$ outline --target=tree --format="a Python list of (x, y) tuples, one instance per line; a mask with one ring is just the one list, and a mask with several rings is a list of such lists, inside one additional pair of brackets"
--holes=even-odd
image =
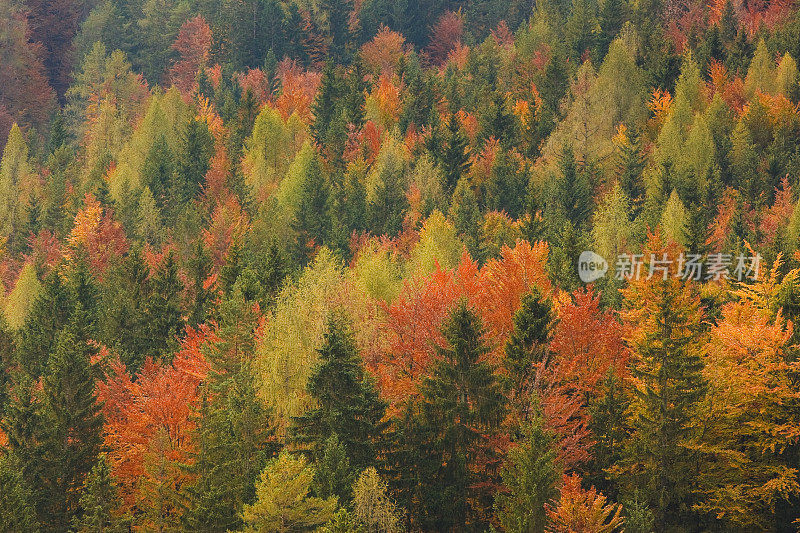
[(241, 277), (220, 307), (219, 327), (204, 351), (209, 367), (198, 418), (196, 465), (192, 468), (199, 476), (191, 488), (192, 505), (186, 518), (186, 525), (194, 530), (211, 531), (233, 530), (241, 526), (240, 516), (244, 505), (253, 503), (255, 496), (254, 483), (275, 448), (269, 412), (257, 397), (256, 384), (252, 370), (258, 315), (254, 309), (255, 303), (245, 296)]
[(265, 531), (287, 532), (308, 530), (325, 524), (333, 515), (336, 507), (336, 498), (323, 499), (309, 496), (315, 470), (301, 457), (295, 457), (284, 451), (266, 466), (256, 486), (257, 501), (252, 505), (245, 506), (241, 516), (245, 526), (243, 531), (255, 533)]
[(483, 359), (488, 350), (484, 344), (484, 329), (476, 315), (463, 300), (450, 314), (442, 329), (446, 345), (436, 347), (437, 357), (430, 374), (422, 383), (422, 430), (429, 439), (424, 449), (418, 450), (419, 456), (429, 458), (432, 471), (423, 473), (420, 483), (425, 510), (424, 523), (438, 530), (462, 529), (479, 521), (481, 505), (485, 505), (479, 487), (491, 482), (493, 454), (489, 438), (498, 428), (504, 416), (505, 399), (493, 368)]
[(342, 317), (331, 315), (328, 320), (323, 346), (319, 349), (319, 363), (307, 381), (307, 391), (318, 405), (296, 419), (296, 437), (299, 441), (312, 444), (314, 450), (323, 451), (325, 443), (334, 434), (340, 440), (353, 469), (358, 471), (374, 464), (382, 427), (381, 421), (385, 411), (385, 405), (380, 399), (372, 378), (366, 373), (349, 326)]
[(199, 72), (205, 67), (208, 60), (212, 42), (212, 31), (202, 15), (197, 16), (184, 22), (179, 31), (177, 38), (171, 47), (178, 52), (180, 59), (174, 63), (169, 72), (170, 81), (180, 89), (183, 94), (190, 94), (197, 86), (196, 78)]
[(587, 533), (612, 533), (620, 531), (625, 521), (621, 515), (622, 505), (613, 503), (607, 503), (607, 499), (602, 493), (598, 493), (593, 486), (588, 490), (581, 488), (581, 479), (577, 474), (564, 476), (558, 504), (548, 507), (547, 516), (550, 523), (548, 531), (561, 532), (581, 531)]
[(529, 420), (522, 425), (520, 439), (509, 452), (501, 471), (503, 482), (508, 491), (497, 496), (495, 507), (499, 521), (507, 531), (517, 533), (531, 533), (544, 531), (547, 523), (546, 507), (558, 497), (558, 484), (560, 472), (554, 447), (554, 438), (550, 432), (544, 428), (544, 420), (539, 410), (535, 408)]
[(0, 236), (7, 238), (11, 237), (13, 231), (20, 231), (23, 216), (24, 200), (29, 192), (22, 193), (31, 185), (30, 180), (33, 172), (28, 159), (28, 147), (18, 125), (14, 124), (11, 129), (0, 162), (0, 211)]
[(46, 367), (51, 354), (54, 350), (55, 344), (58, 334), (67, 324), (74, 310), (74, 303), (70, 288), (62, 279), (60, 273), (54, 270), (44, 281), (42, 290), (34, 301), (19, 334), (16, 357), (20, 365), (32, 376), (36, 377), (40, 376)]
[[(679, 278), (673, 265), (667, 276), (656, 275), (648, 279), (633, 280), (624, 291), (625, 305), (624, 319), (629, 332), (625, 339), (632, 352), (632, 377), (634, 394), (630, 409), (633, 431), (626, 448), (621, 479), (631, 493), (634, 487), (642, 490), (655, 514), (657, 523), (662, 531), (671, 524), (691, 524), (692, 485), (697, 474), (693, 451), (697, 427), (696, 412), (707, 388), (702, 373), (703, 363), (699, 353), (703, 330), (703, 314), (695, 285)], [(661, 244), (659, 235), (652, 235), (646, 249), (656, 258), (676, 255), (673, 250)]]
[(124, 519), (116, 514), (122, 502), (118, 495), (110, 466), (105, 454), (101, 454), (97, 462), (87, 476), (82, 489), (79, 503), (82, 513), (73, 520), (72, 527), (76, 533), (121, 533), (127, 529)]
[(456, 116), (452, 114), (446, 128), (446, 138), (440, 159), (440, 163), (444, 172), (446, 190), (448, 194), (452, 194), (460, 178), (465, 175), (470, 166), (469, 159), (469, 146), (467, 137), (463, 132)]
[(331, 217), (332, 208), (330, 187), (326, 178), (323, 174), (317, 157), (315, 156), (301, 186), (300, 198), (293, 223), (293, 227), (297, 234), (297, 249), (302, 264), (311, 256), (311, 252), (318, 246), (329, 244), (330, 236), (334, 233), (335, 219)]
[(0, 491), (4, 495), (0, 500), (0, 530), (9, 533), (20, 531), (38, 533), (40, 529), (35, 510), (33, 492), (30, 488), (24, 472), (12, 453), (4, 452), (0, 457)]
[(510, 399), (523, 417), (528, 410), (531, 391), (536, 384), (532, 381), (548, 363), (549, 352), (548, 347), (552, 337), (555, 318), (550, 299), (537, 288), (523, 297), (519, 308), (514, 316), (514, 327), (506, 344), (504, 365), (508, 373), (510, 391)]
[(26, 263), (20, 273), (14, 288), (8, 295), (4, 311), (6, 322), (12, 329), (17, 330), (22, 327), (31, 308), (41, 289), (41, 285), (36, 274), (34, 266), (30, 263)]
[(355, 482), (353, 489), (353, 516), (356, 521), (366, 533), (398, 533), (402, 531), (401, 522), (401, 514), (394, 503), (387, 494), (387, 487), (373, 467), (364, 470)]
[(348, 501), (352, 493), (353, 472), (344, 447), (334, 432), (324, 443), (316, 463), (316, 473), (314, 486), (316, 494), (323, 498), (337, 497), (341, 501)]
[(173, 253), (169, 252), (155, 271), (152, 278), (152, 290), (147, 299), (145, 310), (148, 320), (151, 353), (158, 357), (167, 357), (176, 345), (178, 335), (183, 331), (184, 321), (182, 316), (181, 301), (182, 285), (178, 277), (177, 267)]
[[(47, 365), (47, 372), (43, 379), (42, 409), (41, 414), (44, 434), (40, 445), (44, 455), (39, 458), (42, 463), (43, 476), (37, 508), (40, 522), (55, 531), (65, 531), (79, 512), (80, 489), (98, 457), (102, 442), (103, 419), (94, 390), (94, 372), (90, 360), (92, 352), (86, 341), (77, 335), (77, 326), (72, 323), (58, 334), (54, 351)], [(77, 313), (75, 318), (80, 318), (83, 313)]]

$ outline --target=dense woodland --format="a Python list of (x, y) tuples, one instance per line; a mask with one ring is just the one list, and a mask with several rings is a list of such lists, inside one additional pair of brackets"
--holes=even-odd
[[(0, 408), (0, 532), (228, 531), (361, 533), (505, 531), (599, 533), (797, 531), (800, 526), (800, 331), (793, 326), (800, 313), (800, 8), (786, 0), (0, 0)], [(675, 264), (662, 276), (614, 276), (613, 262), (621, 254), (641, 254), (644, 273), (662, 256), (761, 257), (760, 276), (686, 278)], [(591, 249), (612, 263), (610, 274), (590, 284), (580, 282), (577, 259)]]

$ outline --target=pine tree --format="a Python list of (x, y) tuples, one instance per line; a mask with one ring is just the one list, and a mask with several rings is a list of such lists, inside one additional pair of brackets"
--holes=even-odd
[(514, 316), (514, 327), (506, 345), (504, 366), (508, 372), (508, 385), (511, 392), (510, 396), (516, 407), (523, 415), (529, 406), (529, 396), (538, 365), (547, 366), (548, 347), (555, 318), (550, 299), (535, 288), (523, 297), (519, 307)]
[(37, 506), (40, 521), (48, 529), (55, 531), (65, 531), (79, 511), (79, 497), (85, 478), (97, 460), (102, 442), (103, 419), (94, 392), (94, 373), (90, 360), (91, 352), (88, 344), (77, 335), (78, 327), (72, 323), (58, 334), (54, 352), (47, 365), (47, 372), (44, 377), (41, 417), (44, 434), (40, 444), (43, 455), (37, 459), (42, 462), (43, 484), (39, 490), (41, 498)]
[(311, 126), (311, 130), (315, 141), (322, 146), (327, 137), (329, 129), (339, 109), (338, 103), (342, 93), (342, 85), (336, 73), (335, 64), (331, 61), (327, 61), (323, 69), (322, 78), (312, 109), (314, 120)]
[(60, 273), (54, 270), (44, 281), (43, 288), (33, 304), (20, 331), (16, 355), (18, 363), (32, 376), (37, 377), (44, 371), (54, 347), (58, 332), (68, 323), (74, 308), (73, 298), (68, 287), (62, 279)]
[(300, 197), (293, 223), (293, 227), (297, 234), (297, 246), (298, 254), (303, 264), (309, 257), (311, 252), (315, 247), (327, 244), (333, 221), (331, 215), (331, 191), (328, 182), (322, 172), (318, 158), (314, 156), (308, 169), (305, 173), (305, 178), (301, 186)]
[(170, 178), (169, 203), (172, 207), (173, 214), (179, 212), (181, 207), (195, 199), (205, 183), (205, 177), (210, 165), (209, 161), (214, 153), (214, 140), (205, 122), (191, 117), (179, 135), (179, 146), (175, 155), (174, 171)]
[(351, 467), (346, 452), (337, 435), (333, 433), (324, 444), (319, 458), (316, 463), (316, 474), (314, 486), (316, 494), (323, 498), (337, 497), (342, 502), (350, 499), (354, 472)]
[(171, 353), (177, 344), (177, 336), (183, 332), (184, 322), (182, 315), (181, 303), (182, 284), (178, 277), (177, 266), (172, 252), (170, 252), (158, 267), (152, 279), (152, 289), (147, 299), (145, 311), (148, 320), (150, 343), (150, 352), (157, 357), (164, 357)]
[(460, 178), (465, 175), (469, 168), (469, 143), (467, 138), (461, 129), (459, 122), (456, 116), (452, 115), (447, 125), (447, 129), (446, 140), (440, 162), (445, 176), (445, 186), (448, 194), (452, 194)]
[(144, 186), (148, 187), (156, 201), (157, 206), (162, 210), (169, 202), (170, 184), (174, 171), (174, 155), (164, 135), (163, 134), (156, 138), (146, 156), (142, 169), (142, 182)]
[(366, 373), (349, 325), (342, 317), (331, 315), (328, 320), (324, 344), (319, 351), (320, 361), (308, 379), (307, 388), (309, 394), (318, 405), (295, 419), (295, 437), (298, 441), (311, 444), (318, 454), (324, 447), (324, 443), (335, 433), (346, 451), (347, 457), (353, 469), (357, 471), (374, 464), (383, 427), (381, 423), (386, 407), (380, 398), (372, 377)]
[(107, 458), (105, 454), (101, 454), (97, 462), (87, 476), (83, 486), (79, 502), (81, 514), (73, 519), (72, 530), (78, 533), (121, 533), (128, 530), (123, 518), (115, 514), (121, 503)]
[(559, 161), (559, 174), (557, 190), (557, 199), (563, 207), (564, 213), (568, 221), (572, 223), (574, 228), (580, 228), (588, 219), (591, 213), (592, 205), (592, 188), (586, 170), (580, 167), (576, 161), (574, 153), (571, 147), (565, 146), (562, 151)]
[(218, 338), (204, 353), (210, 367), (203, 404), (198, 414), (199, 427), (197, 437), (199, 445), (196, 463), (193, 469), (198, 475), (197, 481), (190, 489), (192, 503), (185, 519), (186, 527), (198, 531), (229, 531), (241, 527), (240, 514), (244, 506), (254, 502), (256, 479), (274, 450), (269, 413), (258, 398), (252, 366), (258, 317), (253, 308), (254, 302), (244, 297), (241, 280), (235, 284), (231, 294), (221, 305)]
[(0, 455), (0, 495), (0, 531), (7, 533), (25, 532), (30, 533), (38, 533), (40, 528), (35, 511), (33, 493), (25, 477), (25, 473), (13, 454), (6, 452)]
[[(673, 274), (665, 279), (657, 275), (649, 279), (634, 280), (624, 292), (626, 309), (625, 318), (631, 328), (627, 341), (633, 350), (632, 372), (635, 392), (630, 409), (633, 433), (626, 447), (624, 464), (630, 465), (622, 480), (629, 489), (638, 488), (644, 492), (661, 531), (672, 525), (691, 523), (692, 484), (697, 473), (692, 451), (696, 409), (705, 392), (699, 348), (703, 327), (703, 316), (696, 288)], [(653, 236), (648, 247), (657, 258), (666, 251)]]
[(496, 511), (500, 522), (506, 531), (516, 533), (530, 533), (544, 531), (547, 524), (546, 507), (559, 496), (557, 485), (560, 475), (554, 447), (555, 439), (544, 427), (544, 421), (540, 412), (536, 408), (533, 415), (521, 428), (521, 436), (515, 447), (510, 451), (502, 470), (502, 479), (509, 492), (499, 494), (496, 503)]
[(442, 329), (447, 345), (436, 349), (438, 357), (429, 376), (421, 386), (423, 400), (420, 431), (426, 436), (424, 447), (416, 452), (431, 470), (423, 473), (419, 481), (424, 508), (423, 527), (439, 530), (463, 530), (476, 520), (483, 499), (477, 486), (490, 481), (490, 473), (485, 471), (474, 472), (471, 463), (480, 455), (493, 456), (487, 438), (497, 430), (504, 416), (505, 399), (493, 369), (484, 359), (487, 349), (483, 341), (484, 330), (477, 315), (463, 301), (451, 313)]
[(192, 277), (192, 300), (188, 321), (188, 326), (195, 327), (205, 322), (207, 317), (212, 310), (214, 295), (214, 288), (206, 285), (212, 274), (213, 262), (210, 254), (203, 245), (202, 241), (198, 239), (196, 244), (194, 253), (189, 265)]
[(272, 531), (279, 533), (311, 530), (324, 524), (333, 516), (336, 506), (336, 498), (325, 499), (309, 496), (315, 470), (302, 457), (296, 458), (287, 452), (283, 452), (265, 467), (256, 486), (257, 499), (255, 503), (244, 508), (242, 519), (245, 525), (243, 531), (249, 533)]
[(150, 322), (146, 307), (150, 297), (151, 283), (148, 278), (149, 272), (143, 258), (141, 248), (135, 246), (120, 264), (112, 266), (103, 283), (102, 304), (104, 310), (99, 319), (100, 340), (116, 353), (131, 372), (138, 372), (148, 355), (158, 355), (152, 351), (150, 332)]

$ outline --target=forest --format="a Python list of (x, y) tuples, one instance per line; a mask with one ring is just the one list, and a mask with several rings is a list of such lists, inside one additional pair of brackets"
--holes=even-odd
[(800, 325), (800, 137), (800, 6), (793, 0), (0, 0), (0, 533), (259, 532), (383, 533), (422, 532), (605, 533), (800, 532)]

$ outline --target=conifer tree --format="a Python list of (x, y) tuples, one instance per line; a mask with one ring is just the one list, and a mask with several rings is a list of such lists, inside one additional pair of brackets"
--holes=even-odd
[(218, 338), (204, 353), (210, 365), (203, 404), (198, 415), (199, 426), (197, 439), (199, 446), (196, 463), (193, 469), (198, 475), (197, 481), (190, 489), (192, 504), (184, 520), (190, 529), (200, 531), (230, 531), (241, 526), (240, 514), (244, 505), (253, 503), (255, 496), (254, 486), (257, 478), (274, 449), (269, 413), (258, 398), (252, 366), (258, 317), (253, 308), (254, 302), (244, 296), (241, 282), (236, 282), (231, 295), (221, 304)]
[(515, 406), (524, 413), (527, 409), (534, 376), (537, 370), (536, 365), (547, 365), (548, 351), (547, 347), (551, 338), (555, 318), (550, 299), (535, 288), (523, 297), (519, 307), (514, 316), (514, 327), (506, 345), (504, 366), (508, 372), (508, 383)]
[(150, 352), (158, 357), (164, 357), (173, 351), (177, 344), (177, 336), (183, 332), (184, 322), (182, 315), (181, 302), (182, 285), (178, 277), (177, 264), (171, 251), (164, 259), (157, 269), (152, 279), (152, 289), (148, 296), (145, 310), (148, 321), (150, 344)]
[(381, 423), (386, 407), (380, 398), (372, 377), (366, 373), (350, 327), (343, 317), (331, 315), (328, 320), (324, 343), (319, 351), (320, 361), (308, 379), (307, 390), (318, 405), (295, 419), (295, 438), (301, 442), (310, 443), (319, 454), (328, 438), (335, 434), (342, 444), (352, 468), (357, 471), (375, 463), (383, 427)]
[(60, 273), (54, 270), (44, 281), (42, 290), (39, 295), (34, 301), (20, 332), (16, 358), (19, 363), (31, 376), (38, 377), (44, 370), (55, 345), (56, 339), (59, 331), (66, 326), (73, 312), (74, 304), (70, 289), (61, 277)]
[(327, 61), (322, 72), (322, 78), (318, 92), (312, 108), (312, 112), (314, 119), (311, 128), (314, 139), (318, 144), (322, 145), (327, 137), (329, 129), (339, 109), (337, 103), (342, 94), (342, 86), (336, 72), (335, 65), (332, 61)]
[(320, 455), (316, 463), (316, 473), (314, 486), (316, 494), (323, 498), (337, 497), (342, 502), (349, 500), (351, 495), (351, 491), (354, 474), (344, 448), (334, 432), (325, 442)]
[(11, 129), (0, 160), (0, 236), (9, 237), (14, 229), (19, 229), (22, 213), (19, 203), (20, 197), (20, 187), (27, 187), (26, 181), (32, 172), (28, 158), (29, 153), (27, 144), (18, 125), (14, 124)]
[(333, 220), (331, 216), (332, 208), (331, 190), (328, 182), (322, 172), (317, 155), (314, 155), (301, 186), (300, 196), (293, 225), (297, 235), (297, 249), (302, 265), (309, 257), (309, 253), (313, 248), (326, 244), (332, 231)]
[(47, 372), (43, 378), (41, 421), (43, 428), (43, 435), (40, 444), (41, 455), (42, 485), (39, 489), (40, 498), (37, 505), (40, 523), (55, 531), (66, 531), (74, 517), (78, 516), (80, 489), (96, 461), (102, 444), (102, 431), (103, 421), (94, 391), (94, 372), (90, 361), (91, 351), (88, 343), (77, 335), (78, 327), (72, 322), (58, 334), (54, 351), (47, 365)]
[(496, 508), (499, 519), (506, 531), (517, 533), (530, 533), (544, 531), (547, 524), (546, 507), (559, 496), (557, 485), (560, 475), (554, 447), (555, 439), (544, 427), (544, 420), (537, 407), (530, 420), (522, 426), (520, 439), (510, 452), (502, 469), (503, 482), (509, 491), (499, 495), (496, 502)]
[(12, 453), (7, 451), (0, 455), (0, 495), (0, 531), (9, 533), (20, 532), (38, 533), (40, 529), (35, 510), (33, 495), (24, 472)]
[[(625, 291), (625, 319), (631, 328), (627, 341), (633, 351), (632, 371), (635, 392), (630, 409), (633, 433), (626, 445), (624, 464), (629, 466), (622, 479), (631, 494), (634, 488), (642, 489), (648, 504), (654, 511), (659, 530), (664, 531), (671, 525), (690, 524), (694, 519), (691, 514), (692, 487), (697, 471), (692, 452), (698, 402), (702, 399), (705, 389), (702, 373), (703, 364), (699, 352), (700, 339), (703, 334), (703, 316), (696, 288), (675, 275), (675, 265), (666, 280), (660, 276), (632, 281)], [(657, 258), (668, 250), (660, 245), (656, 237), (652, 237), (648, 247)]]
[(323, 499), (309, 495), (314, 475), (314, 469), (301, 457), (294, 457), (289, 453), (284, 451), (266, 466), (256, 486), (257, 499), (255, 503), (244, 508), (242, 519), (245, 525), (242, 531), (250, 533), (273, 531), (277, 533), (311, 530), (324, 524), (333, 516), (336, 506), (336, 498)]
[(486, 438), (496, 431), (504, 416), (505, 399), (493, 368), (483, 359), (488, 350), (483, 341), (484, 329), (476, 315), (463, 300), (451, 313), (442, 329), (447, 345), (436, 349), (438, 357), (429, 376), (421, 386), (423, 402), (421, 412), (422, 420), (419, 429), (426, 437), (422, 448), (417, 453), (430, 470), (424, 471), (418, 481), (424, 508), (423, 527), (439, 530), (464, 530), (467, 524), (479, 519), (476, 515), (482, 500), (480, 491), (476, 486), (490, 481), (489, 473), (484, 471), (475, 472), (469, 467), (480, 454), (493, 455)]
[(162, 209), (167, 205), (169, 201), (170, 185), (174, 171), (174, 155), (164, 135), (163, 134), (156, 138), (146, 156), (142, 169), (142, 182), (144, 186), (148, 187), (156, 201), (156, 205)]
[(205, 122), (191, 117), (179, 135), (179, 145), (175, 156), (174, 171), (170, 178), (169, 200), (174, 212), (178, 212), (179, 208), (196, 198), (205, 182), (205, 177), (210, 165), (210, 160), (214, 152), (214, 140)]
[(105, 454), (101, 454), (97, 462), (87, 476), (82, 489), (79, 502), (81, 514), (73, 519), (72, 530), (78, 533), (122, 533), (128, 529), (124, 519), (116, 514), (117, 510), (121, 504), (121, 499), (118, 495), (109, 463)]
[(469, 143), (467, 137), (463, 132), (456, 116), (452, 115), (446, 127), (446, 138), (442, 153), (440, 162), (445, 176), (445, 186), (448, 194), (452, 194), (460, 178), (465, 175), (469, 167)]

